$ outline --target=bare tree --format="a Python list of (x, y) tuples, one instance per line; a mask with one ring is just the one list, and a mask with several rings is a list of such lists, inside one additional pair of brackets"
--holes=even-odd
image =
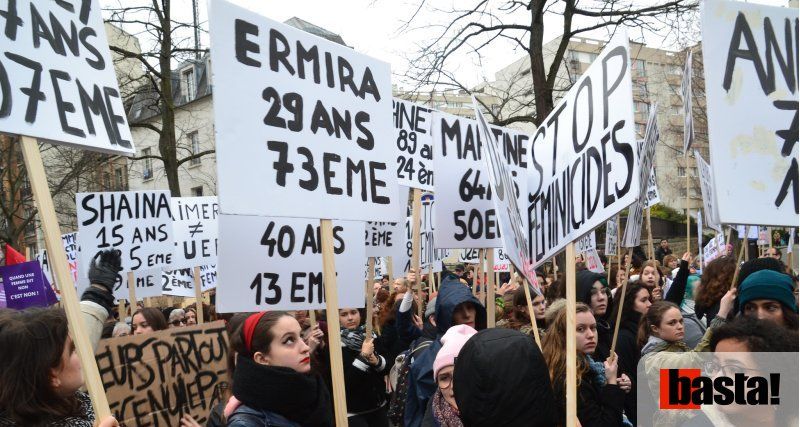
[[(179, 80), (173, 71), (174, 64), (197, 57), (205, 51), (197, 48), (194, 37), (199, 25), (194, 22), (182, 22), (172, 18), (172, 0), (142, 0), (133, 5), (128, 1), (119, 0), (118, 6), (105, 8), (108, 23), (118, 26), (142, 39), (145, 48), (140, 51), (111, 44), (111, 50), (120, 56), (118, 62), (133, 60), (141, 69), (127, 67), (127, 75), (120, 78), (121, 91), (131, 95), (134, 102), (146, 103), (137, 107), (152, 114), (130, 120), (130, 127), (147, 129), (158, 134), (158, 155), (134, 157), (130, 160), (154, 159), (162, 161), (171, 196), (181, 196), (178, 170), (182, 164), (215, 152), (208, 150), (181, 154), (180, 145), (176, 136), (176, 112), (181, 106), (180, 94), (176, 92), (176, 84)], [(154, 114), (160, 118), (156, 121), (148, 120)]]
[[(525, 76), (531, 84), (533, 99), (533, 115), (528, 109), (520, 108), (526, 114), (515, 114), (515, 110), (502, 110), (503, 115), (487, 107), (495, 124), (506, 125), (517, 122), (540, 124), (554, 108), (554, 92), (560, 89), (556, 83), (571, 37), (602, 29), (612, 32), (620, 26), (634, 27), (644, 32), (656, 33), (674, 29), (684, 13), (697, 8), (698, 0), (675, 0), (643, 3), (632, 0), (615, 0), (581, 3), (577, 0), (532, 0), (528, 1), (504, 0), (497, 2), (477, 0), (468, 8), (436, 9), (440, 13), (446, 13), (450, 18), (446, 23), (435, 28), (436, 35), (422, 45), (416, 55), (409, 59), (410, 67), (405, 76), (416, 82), (418, 87), (433, 86), (454, 86), (469, 90), (455, 79), (452, 71), (459, 65), (452, 62), (460, 54), (472, 54), (482, 58), (482, 50), (501, 41), (510, 41), (515, 47), (525, 52), (530, 62), (530, 73)], [(545, 66), (544, 18), (548, 13), (562, 18), (563, 28), (549, 68)], [(407, 22), (406, 29), (418, 28), (433, 29), (430, 25), (412, 27), (418, 12)], [(425, 6), (423, 1), (417, 12)]]

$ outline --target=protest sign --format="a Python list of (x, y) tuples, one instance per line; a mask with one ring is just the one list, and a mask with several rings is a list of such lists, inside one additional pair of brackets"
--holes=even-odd
[[(697, 243), (698, 251), (702, 256), (702, 251), (699, 249), (703, 247), (703, 219), (701, 210), (698, 209), (696, 215), (696, 227)], [(701, 261), (701, 266), (703, 265)]]
[[(421, 196), (420, 229), (419, 235), (420, 247), (420, 270), (428, 269), (432, 265), (434, 273), (441, 271), (441, 262), (444, 258), (448, 257), (450, 253), (449, 249), (437, 249), (435, 228), (436, 226), (435, 219), (438, 214), (437, 202), (433, 193), (423, 192)], [(407, 240), (407, 247), (404, 259), (404, 271), (408, 271), (412, 267), (411, 260), (413, 255), (412, 244), (413, 240), (412, 231), (412, 216), (409, 211), (406, 221), (405, 229)]]
[(648, 178), (652, 171), (656, 145), (660, 137), (657, 119), (657, 104), (651, 106), (646, 129), (645, 137), (639, 144), (637, 169), (639, 186), (635, 189), (638, 193), (638, 197), (628, 210), (628, 216), (622, 239), (622, 246), (628, 248), (640, 245), (641, 233), (641, 229), (647, 197)]
[(20, 310), (30, 307), (45, 307), (58, 303), (55, 294), (49, 284), (45, 279), (38, 261), (29, 261), (0, 267), (0, 276), (2, 280), (7, 307)]
[(2, 95), (0, 103), (0, 131), (45, 139), (78, 147), (118, 154), (131, 154), (135, 152), (107, 41), (99, 4), (94, 0), (83, 0), (79, 6), (66, 2), (48, 2), (20, 0), (9, 2), (2, 13), (6, 24), (5, 39), (0, 49), (0, 84)]
[(267, 18), (225, 1), (216, 1), (211, 4), (209, 18), (215, 90), (214, 105), (220, 212), (229, 214), (381, 221), (396, 221), (398, 185), (393, 162), (397, 154), (390, 117), (392, 113), (390, 65), (358, 53), (352, 49)]
[(683, 77), (681, 87), (681, 94), (683, 102), (684, 122), (684, 153), (687, 154), (694, 140), (693, 110), (692, 107), (692, 75), (693, 71), (692, 66), (692, 52), (690, 48), (687, 54), (686, 60), (684, 66)]
[(433, 151), (431, 132), (432, 109), (400, 99), (392, 98), (393, 110), (393, 122), (395, 130), (396, 154), (396, 169), (398, 182), (401, 185), (433, 192), (434, 184)]
[(591, 271), (597, 273), (604, 273), (605, 271), (598, 253), (593, 247), (582, 254), (586, 268)]
[(718, 232), (722, 233), (722, 226), (719, 221), (719, 216), (716, 208), (716, 204), (714, 194), (715, 189), (712, 170), (710, 165), (704, 160), (699, 152), (695, 150), (694, 154), (696, 161), (703, 201), (705, 225), (714, 229)]
[(511, 262), (507, 252), (502, 248), (494, 248), (494, 264), (493, 268), (494, 272), (511, 272)]
[(163, 425), (178, 426), (184, 413), (191, 416), (199, 423), (205, 426), (212, 408), (221, 401), (223, 389), (229, 386), (227, 366), (228, 350), (228, 339), (224, 321), (170, 329), (144, 335), (134, 335), (103, 340), (99, 343), (95, 356), (112, 412), (120, 424), (130, 427)]
[(718, 234), (715, 238), (711, 239), (703, 248), (703, 261), (704, 265), (706, 265), (715, 259), (726, 254), (725, 236), (722, 234)]
[[(77, 241), (77, 232), (62, 234), (61, 238), (67, 258), (67, 262), (72, 279), (73, 286), (77, 282), (78, 276), (78, 253), (79, 249)], [(51, 261), (45, 248), (37, 254), (37, 259), (40, 263), (44, 275), (50, 284), (55, 284), (51, 269)]]
[(465, 264), (479, 264), (479, 249), (472, 249), (461, 249), (458, 253), (458, 262)]
[[(135, 292), (137, 299), (141, 299), (149, 297), (154, 297), (162, 295), (162, 275), (163, 273), (161, 269), (152, 269), (148, 270), (138, 270), (134, 272), (134, 279), (136, 283)], [(117, 301), (122, 300), (129, 300), (129, 295), (128, 284), (125, 276), (119, 276), (119, 277), (113, 288), (113, 293), (114, 297)]]
[(769, 244), (769, 239), (770, 241), (768, 228), (763, 226), (759, 226), (757, 230), (757, 237), (757, 245), (761, 246), (765, 246)]
[(581, 253), (587, 252), (593, 249), (596, 249), (596, 238), (595, 231), (593, 230), (575, 242), (575, 248), (576, 252)]
[(633, 112), (628, 39), (625, 31), (620, 31), (606, 46), (597, 58), (536, 131), (533, 141), (528, 171), (528, 189), (531, 201), (528, 207), (530, 222), (531, 257), (535, 267), (550, 258), (581, 235), (596, 227), (635, 201), (639, 196), (640, 183)]
[(173, 232), (175, 244), (174, 256), (170, 264), (171, 268), (184, 268), (193, 267), (205, 264), (215, 264), (217, 260), (217, 238), (218, 234), (217, 219), (219, 212), (219, 207), (216, 195), (206, 197), (177, 197), (171, 199), (171, 210), (173, 221)]
[(649, 208), (661, 202), (660, 195), (658, 191), (655, 167), (652, 168), (648, 181), (648, 184), (646, 192), (647, 197), (645, 205), (646, 208)]
[(617, 255), (618, 233), (617, 224), (615, 220), (607, 220), (606, 223), (606, 227), (605, 246), (604, 251), (605, 255)]
[[(477, 121), (436, 111), (433, 116), (434, 168), (437, 175), (436, 192), (437, 196), (436, 233), (436, 245), (441, 248), (479, 248), (502, 247), (503, 243), (493, 200), (493, 195), (481, 147), (487, 141), (480, 131)], [(490, 125), (492, 143), (502, 154), (502, 160), (511, 172), (517, 206), (523, 206), (527, 198), (527, 182), (526, 178), (527, 152), (530, 139), (528, 134)]]
[[(325, 307), (320, 236), (320, 227), (317, 221), (294, 218), (274, 218), (220, 214), (218, 278), (224, 285), (224, 292), (217, 293), (217, 311), (222, 313), (270, 310), (295, 310), (320, 309)], [(363, 262), (366, 258), (363, 241), (364, 222), (334, 221), (333, 233), (340, 307), (365, 307)]]
[(792, 52), (797, 55), (797, 8), (772, 7), (735, 1), (708, 0), (704, 4), (702, 19), (703, 58), (705, 76), (709, 143), (717, 209), (721, 223), (797, 226), (798, 213), (798, 125), (797, 64), (792, 62)]
[(209, 265), (200, 265), (200, 271), (201, 291), (204, 292), (208, 291), (217, 287), (217, 269), (215, 264)]
[(736, 228), (737, 233), (740, 239), (744, 238), (746, 232), (748, 239), (759, 239), (759, 233), (757, 227), (747, 227), (743, 225), (737, 225)]
[(512, 178), (512, 172), (503, 159), (499, 147), (492, 143), (492, 132), (479, 107), (473, 96), (473, 107), (480, 131), (487, 143), (482, 144), (482, 151), (488, 172), (490, 185), (493, 192), (492, 199), (500, 226), (503, 245), (510, 260), (529, 282), (536, 293), (542, 295), (541, 285), (538, 283), (533, 266), (529, 257), (527, 234), (525, 228), (525, 224), (521, 218), (517, 196)]
[(407, 202), (409, 195), (409, 188), (400, 184), (399, 189), (399, 199), (403, 203), (399, 203), (395, 219), (391, 222), (383, 222), (367, 221), (365, 229), (365, 250), (368, 257), (390, 256), (401, 257), (405, 249), (407, 243), (404, 231), (404, 223), (407, 212)]
[(180, 296), (183, 297), (191, 298), (195, 297), (194, 282), (193, 273), (191, 268), (186, 268), (167, 271), (163, 271), (161, 277), (161, 290), (164, 295)]

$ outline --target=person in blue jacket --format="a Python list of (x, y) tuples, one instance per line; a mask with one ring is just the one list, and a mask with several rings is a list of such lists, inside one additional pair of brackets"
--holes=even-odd
[[(436, 390), (433, 373), (433, 364), (437, 354), (442, 346), (440, 339), (451, 326), (462, 324), (468, 325), (477, 330), (486, 329), (486, 309), (471, 292), (469, 288), (459, 281), (457, 276), (448, 273), (443, 279), (435, 304), (435, 323), (437, 334), (431, 345), (416, 358), (411, 365), (408, 377), (408, 392), (404, 414), (404, 425), (408, 427), (417, 427), (421, 426), (429, 400)], [(401, 320), (400, 316), (411, 316), (410, 311), (398, 313), (398, 324), (407, 324), (405, 319)]]

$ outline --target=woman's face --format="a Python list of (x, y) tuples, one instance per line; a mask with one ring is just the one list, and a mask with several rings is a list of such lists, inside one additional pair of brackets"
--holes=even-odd
[(673, 269), (678, 268), (678, 260), (676, 259), (671, 259), (669, 262), (668, 266), (670, 270), (675, 270)]
[(464, 324), (469, 326), (475, 329), (476, 309), (472, 303), (467, 302), (459, 304), (455, 307), (453, 314), (453, 326), (457, 325)]
[(679, 309), (672, 307), (663, 314), (659, 326), (653, 330), (654, 335), (668, 342), (675, 342), (683, 340), (685, 335), (684, 328), (684, 321)]
[(619, 269), (617, 273), (617, 282), (618, 286), (622, 286), (626, 279), (625, 276), (625, 270), (623, 269)]
[(360, 312), (356, 309), (352, 308), (350, 309), (340, 309), (339, 311), (340, 321), (341, 327), (352, 330), (357, 329), (361, 321), (360, 316)]
[(768, 320), (778, 325), (783, 326), (785, 323), (782, 307), (780, 302), (774, 300), (762, 299), (748, 301), (744, 306), (743, 315), (761, 320)]
[(437, 374), (437, 384), (446, 402), (454, 409), (458, 409), (454, 396), (453, 377), (454, 365), (450, 365), (440, 369)]
[(647, 313), (647, 311), (652, 304), (650, 300), (650, 295), (647, 289), (642, 288), (636, 294), (633, 307), (634, 311), (638, 312), (643, 315)]
[(591, 308), (595, 316), (602, 316), (606, 314), (608, 306), (608, 296), (604, 287), (601, 282), (597, 281), (593, 284), (591, 298)]
[(542, 320), (545, 318), (546, 304), (544, 297), (537, 294), (536, 297), (532, 301), (533, 310), (536, 320)]
[(257, 363), (264, 365), (283, 367), (287, 367), (301, 373), (306, 373), (310, 371), (310, 351), (308, 346), (301, 337), (301, 329), (300, 325), (294, 317), (288, 315), (280, 317), (271, 330), (274, 338), (270, 344), (268, 353), (256, 352), (253, 358)]
[(576, 314), (576, 348), (579, 353), (588, 354), (593, 354), (597, 346), (596, 322), (594, 316), (591, 312), (582, 312)]
[(146, 334), (153, 333), (154, 329), (150, 325), (141, 313), (137, 313), (137, 314), (133, 316), (132, 323), (133, 335), (141, 334)]
[(195, 312), (190, 310), (185, 312), (185, 318), (186, 324), (187, 326), (196, 325), (197, 323), (197, 316)]
[(649, 266), (645, 266), (642, 271), (640, 278), (644, 285), (651, 289), (655, 287), (658, 282), (658, 274), (655, 267)]
[(61, 358), (60, 366), (51, 371), (51, 381), (56, 392), (61, 396), (66, 397), (72, 395), (84, 385), (81, 363), (72, 340), (69, 336), (66, 339)]

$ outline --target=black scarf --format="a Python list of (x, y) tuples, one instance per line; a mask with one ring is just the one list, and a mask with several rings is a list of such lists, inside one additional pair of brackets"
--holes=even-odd
[(299, 373), (290, 368), (260, 365), (249, 358), (240, 355), (237, 359), (233, 383), (233, 394), (237, 399), (250, 408), (275, 413), (285, 417), (291, 421), (307, 426), (333, 426), (333, 411), (329, 392), (321, 376), (316, 374), (305, 374)]

